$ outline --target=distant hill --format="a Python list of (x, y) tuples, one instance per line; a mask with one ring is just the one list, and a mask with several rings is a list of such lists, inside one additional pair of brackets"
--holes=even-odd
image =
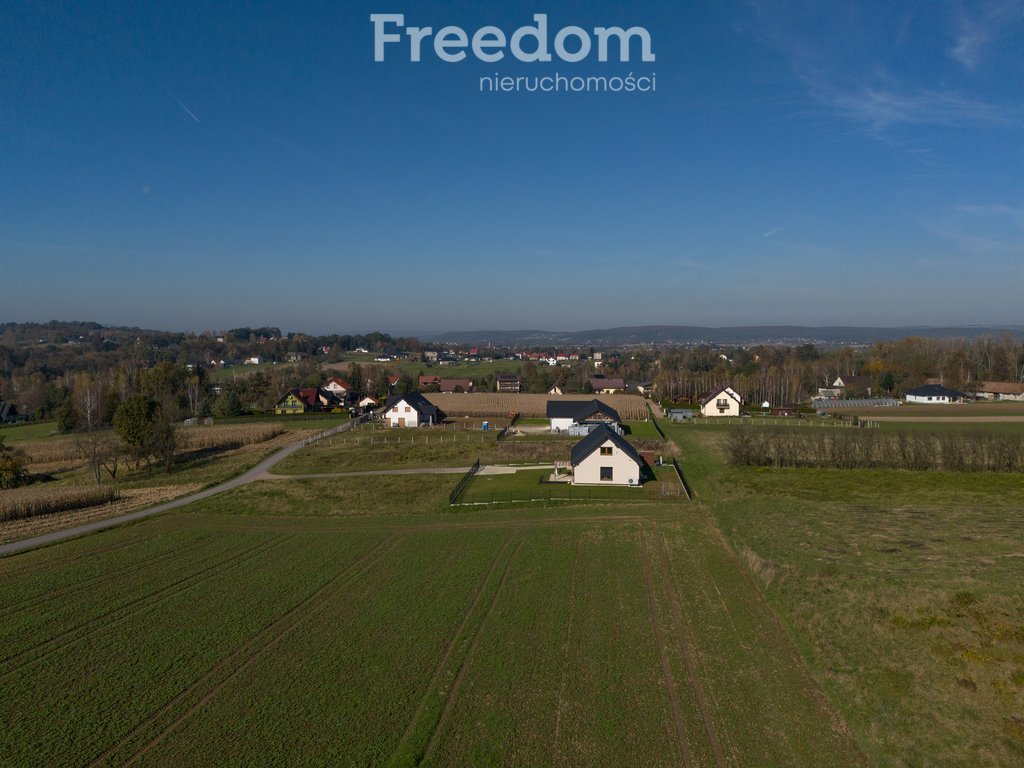
[(934, 338), (974, 338), (980, 336), (1010, 334), (1017, 338), (1024, 338), (1024, 326), (872, 327), (837, 326), (742, 326), (717, 328), (697, 326), (675, 326), (655, 325), (566, 332), (537, 330), (489, 331), (460, 331), (428, 335), (424, 340), (465, 344), (491, 344), (517, 346), (606, 346), (726, 344), (794, 344), (811, 343), (827, 345), (866, 344), (915, 336)]

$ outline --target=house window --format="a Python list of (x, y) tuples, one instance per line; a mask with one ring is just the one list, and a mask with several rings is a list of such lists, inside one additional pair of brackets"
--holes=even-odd
[(404, 411), (408, 414), (411, 410), (412, 409), (408, 406), (405, 406)]
[(600, 467), (600, 481), (613, 481), (613, 467)]
[(612, 450), (613, 450), (611, 446), (602, 446), (600, 449), (600, 455), (604, 456), (608, 456), (612, 455)]
[(719, 410), (728, 410), (728, 400), (724, 398), (718, 398), (716, 405)]

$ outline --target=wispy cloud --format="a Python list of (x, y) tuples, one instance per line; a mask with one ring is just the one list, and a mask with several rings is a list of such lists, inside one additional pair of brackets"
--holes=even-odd
[(784, 227), (773, 227), (761, 235), (762, 238), (771, 238), (776, 234), (784, 229)]
[(976, 71), (980, 65), (986, 49), (990, 44), (1016, 23), (1024, 22), (1024, 0), (1001, 0), (983, 4), (975, 14), (962, 16), (955, 45), (949, 50), (949, 55), (971, 72)]
[[(755, 36), (783, 57), (797, 82), (801, 84), (813, 105), (809, 113), (846, 122), (880, 140), (891, 140), (895, 129), (906, 126), (970, 126), (1021, 122), (1021, 103), (1001, 103), (972, 95), (973, 88), (967, 83), (938, 77), (938, 72), (903, 66), (914, 35), (934, 34), (934, 30), (918, 28), (923, 22), (912, 14), (899, 16), (893, 11), (888, 18), (876, 18), (854, 4), (832, 13), (812, 9), (804, 3), (785, 0), (749, 0), (753, 16), (740, 30)], [(997, 0), (985, 6), (985, 12), (963, 20), (955, 49), (960, 51), (964, 62), (977, 62), (981, 50), (1009, 24), (1024, 13), (1024, 0)]]
[(175, 96), (171, 95), (171, 98), (197, 123), (201, 122), (199, 118), (190, 110)]
[(1024, 205), (1018, 206), (998, 203), (994, 204), (972, 204), (955, 206), (942, 215), (926, 218), (921, 221), (923, 228), (934, 235), (953, 244), (966, 253), (984, 253), (988, 255), (1000, 254), (1018, 260), (1024, 255)]
[(869, 85), (846, 89), (830, 83), (807, 83), (818, 100), (839, 114), (864, 125), (876, 132), (881, 132), (891, 127), (901, 125), (941, 125), (946, 126), (1006, 122), (1009, 118), (1005, 109), (995, 104), (967, 97), (953, 91), (920, 89), (900, 91), (892, 88)]
[(1018, 229), (1024, 230), (1024, 206), (1015, 206), (1003, 204), (990, 204), (988, 205), (961, 205), (956, 209), (960, 212), (980, 217), (1001, 219)]

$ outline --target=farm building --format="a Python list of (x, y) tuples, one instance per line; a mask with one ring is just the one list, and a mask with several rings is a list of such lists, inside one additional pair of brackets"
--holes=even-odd
[(575, 426), (596, 423), (609, 423), (617, 425), (622, 422), (616, 410), (598, 400), (594, 399), (589, 401), (548, 401), (546, 409), (551, 431), (566, 431)]
[(472, 379), (464, 378), (452, 378), (450, 379), (440, 379), (439, 384), (439, 388), (441, 393), (450, 392), (473, 392), (473, 383)]
[(701, 413), (704, 417), (723, 416), (739, 416), (742, 399), (731, 387), (726, 386), (707, 394), (700, 399)]
[(431, 403), (418, 391), (412, 391), (402, 395), (394, 395), (388, 398), (385, 404), (385, 417), (390, 427), (416, 427), (437, 424), (444, 420), (445, 415), (439, 408)]
[(606, 424), (600, 424), (573, 447), (571, 453), (571, 460), (573, 475), (573, 484), (600, 484), (634, 486), (639, 486), (641, 482), (641, 474), (645, 462), (633, 446)]
[(274, 411), (275, 415), (291, 415), (311, 412), (340, 410), (344, 404), (342, 399), (329, 390), (322, 388), (297, 388), (289, 390), (275, 405)]
[(521, 390), (521, 383), (519, 377), (512, 375), (498, 375), (496, 378), (496, 391), (500, 393), (509, 393), (518, 394)]
[(909, 403), (955, 403), (962, 402), (967, 395), (962, 392), (950, 389), (938, 384), (928, 384), (909, 390), (905, 394), (905, 400)]
[(420, 375), (418, 379), (418, 387), (422, 389), (432, 387), (439, 387), (441, 382), (441, 378), (437, 376), (427, 375)]
[(549, 395), (561, 395), (565, 394), (562, 388), (557, 384), (553, 384), (546, 393)]
[(993, 400), (1016, 401), (1024, 401), (1024, 383), (1018, 382), (1005, 382), (983, 381), (977, 386), (977, 395), (979, 399)]

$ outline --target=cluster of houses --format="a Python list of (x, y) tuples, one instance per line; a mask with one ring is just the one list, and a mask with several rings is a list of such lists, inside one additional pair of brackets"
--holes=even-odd
[[(583, 437), (570, 451), (571, 481), (576, 484), (639, 486), (642, 481), (643, 471), (650, 461), (622, 437), (621, 419), (617, 411), (598, 399), (587, 401), (548, 401), (547, 410), (551, 431)], [(385, 402), (384, 417), (388, 425), (395, 428), (411, 428), (440, 424), (445, 418), (444, 412), (416, 390), (402, 395), (393, 395)]]
[[(371, 410), (379, 407), (381, 403), (378, 399), (361, 393), (347, 381), (333, 376), (319, 387), (296, 388), (288, 390), (275, 405), (274, 410), (275, 415), (290, 415), (317, 412), (339, 413), (348, 410)], [(400, 378), (396, 376), (388, 376), (388, 384), (389, 388), (394, 386)]]
[[(980, 381), (972, 393), (956, 390), (945, 386), (940, 378), (928, 378), (923, 385), (907, 390), (904, 394), (905, 401), (909, 403), (937, 404), (958, 403), (973, 399), (1008, 401), (1024, 401), (1024, 382)], [(857, 397), (872, 397), (872, 380), (870, 376), (838, 376), (830, 387), (818, 388), (818, 398), (849, 399)]]

